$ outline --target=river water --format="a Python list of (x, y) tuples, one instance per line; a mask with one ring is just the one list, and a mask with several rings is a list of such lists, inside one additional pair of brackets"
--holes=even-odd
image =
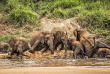
[(110, 59), (86, 59), (88, 60), (82, 59), (76, 59), (78, 60), (72, 59), (25, 59), (21, 60), (15, 59), (17, 60), (13, 59), (15, 60), (9, 59), (0, 59), (0, 69), (14, 68), (23, 67), (68, 67), (83, 68), (89, 68), (93, 67), (97, 68), (101, 67), (102, 68), (110, 68)]

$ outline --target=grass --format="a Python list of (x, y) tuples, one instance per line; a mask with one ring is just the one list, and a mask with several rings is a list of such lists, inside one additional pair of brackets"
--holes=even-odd
[(14, 36), (15, 35), (8, 34), (6, 35), (0, 36), (0, 42), (8, 42), (12, 36), (13, 38)]
[(19, 25), (17, 26), (22, 26), (22, 24), (26, 23), (29, 24), (27, 23), (32, 24), (37, 24), (38, 23), (38, 19), (37, 14), (29, 10), (25, 10), (15, 9), (17, 10), (13, 9), (10, 13), (10, 19), (16, 23), (17, 24)]
[(30, 40), (30, 35), (29, 35), (24, 32), (19, 32), (21, 31), (17, 32), (20, 34), (15, 34), (11, 35), (13, 34), (8, 34), (0, 36), (0, 43), (5, 42), (6, 43), (13, 37), (19, 37), (20, 36), (26, 38), (29, 42)]
[(31, 24), (37, 25), (38, 21), (39, 22), (37, 13), (35, 13), (34, 8), (34, 4), (32, 0), (7, 0), (7, 4), (5, 4), (0, 3), (1, 4), (0, 7), (1, 9), (2, 7), (2, 5), (6, 5), (7, 6), (0, 10), (7, 12), (8, 14), (9, 12), (9, 16), (6, 16), (6, 19), (3, 19), (3, 22), (9, 22), (9, 21), (15, 25), (20, 26), (22, 26), (26, 24), (30, 24), (33, 25)]

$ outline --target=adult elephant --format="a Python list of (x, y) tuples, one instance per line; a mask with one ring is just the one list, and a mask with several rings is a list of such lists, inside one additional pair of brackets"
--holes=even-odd
[(54, 28), (51, 32), (53, 35), (54, 36), (53, 45), (55, 50), (58, 46), (59, 45), (61, 44), (61, 49), (60, 49), (61, 51), (64, 47), (65, 51), (65, 57), (67, 54), (67, 42), (68, 38), (67, 33), (63, 33), (65, 32), (63, 31), (59, 28)]
[(53, 38), (54, 40), (53, 34), (48, 31), (41, 31), (43, 32), (38, 32), (32, 35), (31, 40), (30, 38), (30, 43), (31, 47), (30, 52), (32, 53), (36, 50), (41, 50), (42, 52), (42, 53), (47, 49), (49, 48), (51, 50), (51, 54), (54, 54), (53, 47)]
[(29, 47), (28, 42), (25, 38), (21, 37), (13, 37), (9, 40), (9, 44), (12, 49), (11, 54), (11, 56), (15, 54), (17, 54), (18, 57), (19, 55), (21, 59), (23, 57), (21, 56), (26, 56), (30, 58), (29, 56), (24, 54), (23, 52), (26, 52), (24, 51), (29, 50)]
[(68, 39), (68, 48), (73, 51), (73, 57), (76, 59), (80, 58), (84, 58), (84, 56), (83, 45), (79, 42), (81, 41), (76, 41), (76, 38), (74, 36), (70, 36)]
[(87, 57), (88, 55), (88, 58), (94, 57), (92, 56), (97, 52), (99, 48), (106, 48), (110, 49), (110, 46), (109, 46), (102, 42), (98, 41), (97, 42), (93, 34), (90, 34), (86, 31), (81, 28), (78, 28), (73, 31), (75, 32), (73, 32), (76, 38), (76, 40), (81, 42), (84, 48), (84, 52)]

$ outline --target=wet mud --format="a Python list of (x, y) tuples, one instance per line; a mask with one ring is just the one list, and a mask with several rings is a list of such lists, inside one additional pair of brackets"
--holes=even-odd
[(89, 68), (93, 67), (98, 68), (100, 67), (105, 68), (110, 68), (110, 59), (104, 58), (98, 59), (100, 58), (85, 59), (75, 59), (71, 56), (73, 56), (73, 51), (69, 50), (68, 49), (68, 54), (66, 59), (64, 53), (66, 52), (63, 50), (60, 51), (56, 50), (54, 55), (51, 55), (49, 50), (44, 53), (42, 55), (40, 51), (36, 51), (35, 53), (29, 53), (28, 51), (24, 52), (26, 54), (30, 56), (30, 59), (26, 58), (28, 57), (23, 57), (23, 59), (18, 59), (20, 58), (15, 55), (12, 56), (12, 59), (7, 58), (10, 56), (7, 54), (1, 54), (0, 57), (1, 58), (0, 61), (0, 69), (16, 68), (21, 67), (19, 68), (24, 67), (73, 67), (78, 68), (76, 67), (81, 68), (85, 68), (85, 67)]

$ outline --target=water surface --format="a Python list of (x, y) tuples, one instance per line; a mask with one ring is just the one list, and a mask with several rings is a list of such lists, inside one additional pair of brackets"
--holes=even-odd
[(76, 67), (81, 68), (86, 67), (90, 68), (88, 67), (107, 67), (108, 68), (109, 67), (110, 69), (110, 59), (87, 59), (89, 60), (81, 59), (77, 60), (73, 59), (29, 59), (19, 60), (15, 59), (17, 60), (13, 59), (15, 60), (9, 59), (0, 59), (0, 69), (14, 68), (21, 67)]

